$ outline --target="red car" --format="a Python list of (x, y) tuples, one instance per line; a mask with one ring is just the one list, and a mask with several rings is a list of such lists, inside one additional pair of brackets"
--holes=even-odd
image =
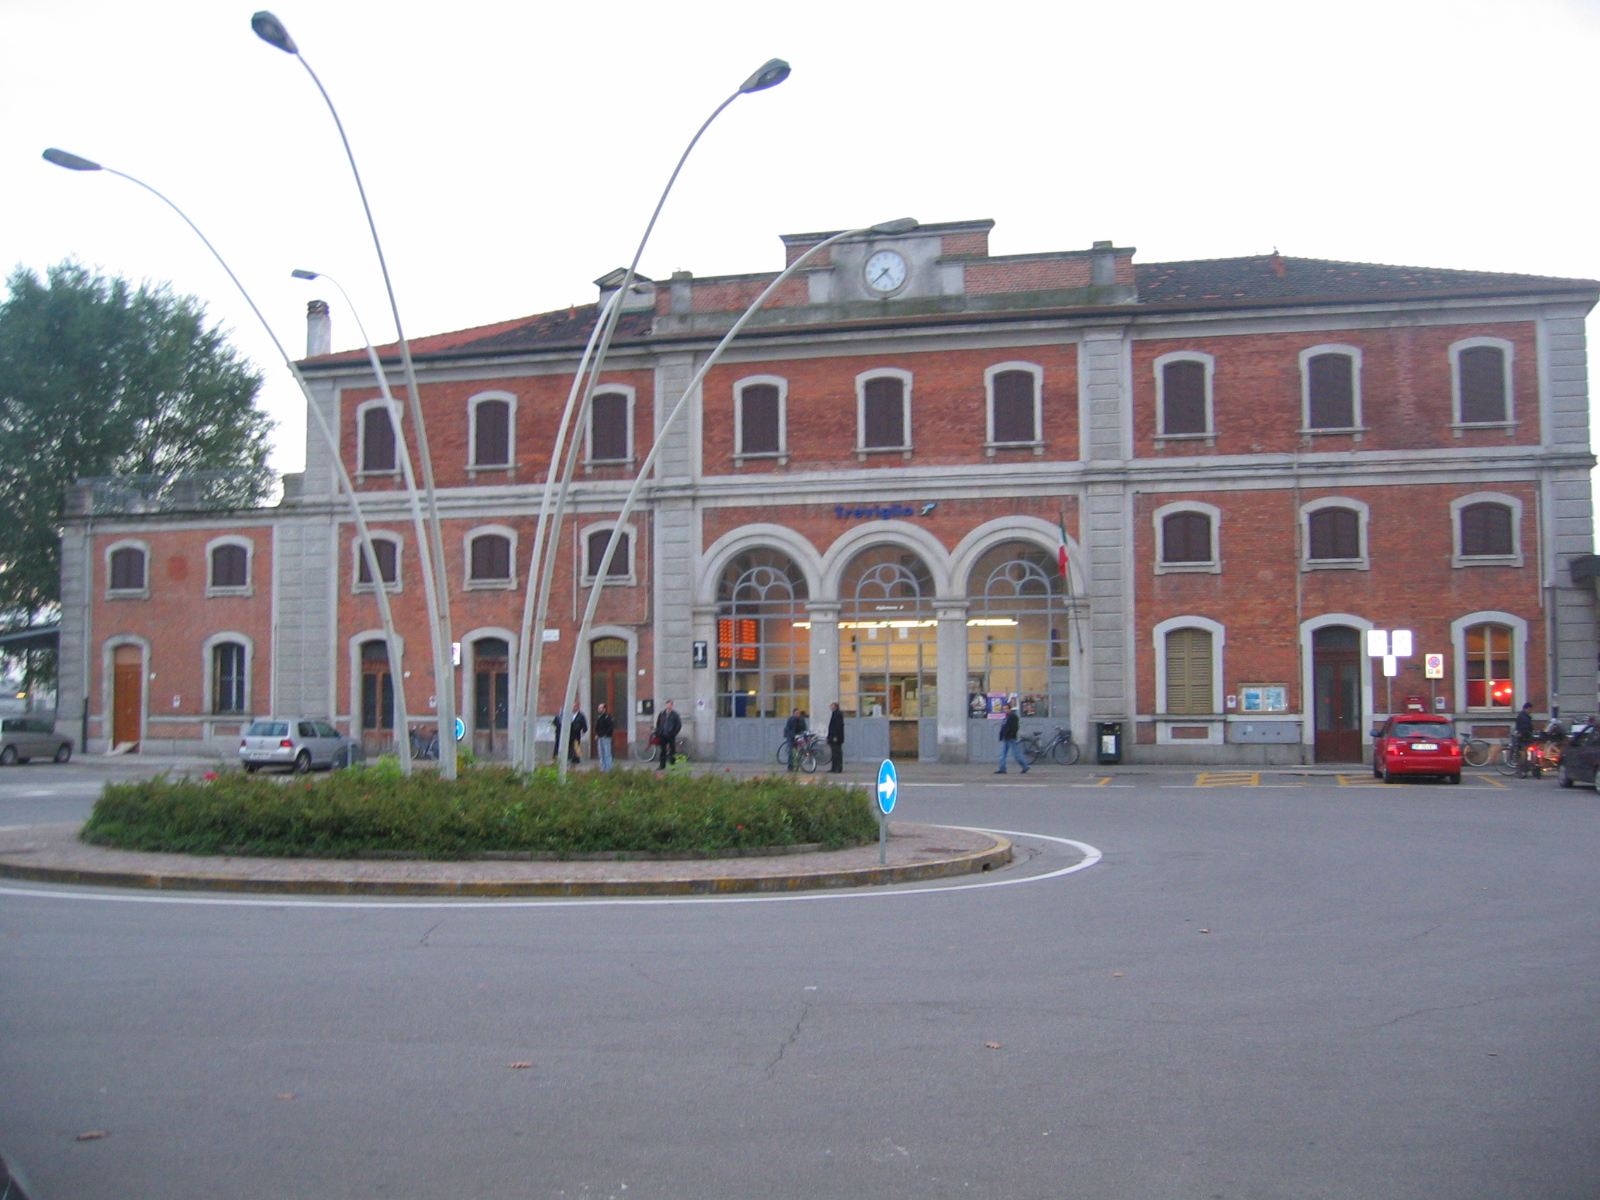
[(1442, 777), (1452, 784), (1461, 783), (1462, 753), (1453, 722), (1446, 718), (1415, 714), (1392, 716), (1374, 732), (1373, 773), (1389, 784), (1399, 775), (1426, 775)]

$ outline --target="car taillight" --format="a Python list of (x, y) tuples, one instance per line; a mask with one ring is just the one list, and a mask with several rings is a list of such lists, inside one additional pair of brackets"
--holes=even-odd
[(240, 748), (247, 748), (248, 744), (247, 739), (241, 739)]
[(293, 748), (294, 743), (289, 739), (282, 739), (279, 744), (280, 748)]

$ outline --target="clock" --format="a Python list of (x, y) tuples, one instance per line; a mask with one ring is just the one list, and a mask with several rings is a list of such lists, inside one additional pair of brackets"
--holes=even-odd
[(867, 287), (874, 293), (885, 295), (896, 291), (904, 285), (907, 275), (907, 263), (897, 251), (886, 249), (875, 252), (869, 257), (865, 265), (864, 276)]

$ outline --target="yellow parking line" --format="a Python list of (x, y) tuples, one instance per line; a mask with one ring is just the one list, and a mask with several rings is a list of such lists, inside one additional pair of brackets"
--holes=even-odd
[(1257, 786), (1259, 782), (1259, 772), (1250, 772), (1235, 771), (1231, 772), (1200, 773), (1197, 777), (1195, 786), (1200, 787), (1244, 786)]
[(1372, 775), (1339, 774), (1337, 776), (1340, 786), (1349, 787), (1381, 787), (1386, 786), (1383, 781)]
[(1507, 788), (1508, 785), (1491, 775), (1482, 774), (1473, 776), (1474, 778), (1488, 782), (1498, 787)]

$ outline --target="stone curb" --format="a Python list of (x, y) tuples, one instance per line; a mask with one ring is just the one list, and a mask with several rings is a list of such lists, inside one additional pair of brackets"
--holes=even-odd
[(481, 897), (547, 897), (717, 895), (891, 885), (990, 871), (1013, 860), (1013, 843), (997, 834), (984, 834), (996, 844), (984, 850), (921, 863), (827, 871), (688, 879), (580, 880), (476, 880), (268, 879), (195, 873), (155, 872), (38, 866), (0, 861), (0, 877), (36, 882), (122, 888), (299, 895), (438, 896)]

